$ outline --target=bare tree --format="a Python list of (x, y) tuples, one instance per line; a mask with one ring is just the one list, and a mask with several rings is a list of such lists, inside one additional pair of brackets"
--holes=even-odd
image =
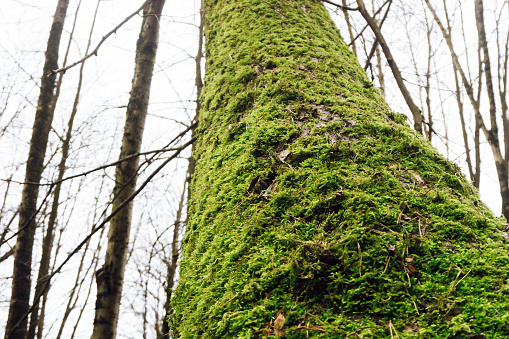
[[(62, 151), (61, 159), (58, 168), (58, 172), (57, 183), (54, 189), (52, 206), (45, 235), (43, 240), (42, 253), (40, 264), (38, 277), (35, 290), (35, 299), (42, 293), (49, 270), (54, 234), (60, 201), (60, 196), (62, 184), (62, 180), (66, 171), (66, 165), (68, 157), (73, 130), (74, 121), (78, 110), (79, 99), (81, 94), (81, 87), (83, 82), (84, 68), (85, 63), (81, 63), (78, 79), (78, 84), (71, 113), (68, 122), (66, 134), (62, 144), (61, 153)], [(34, 308), (31, 314), (30, 323), (27, 339), (33, 339), (37, 328), (42, 333), (44, 320), (44, 314), (39, 315), (39, 303), (34, 303)], [(78, 13), (82, 1), (80, 1), (77, 8), (72, 30), (69, 39), (63, 65), (65, 66), (72, 41)], [(92, 35), (98, 8), (100, 2), (98, 1), (91, 28), (85, 54), (87, 54), (91, 43)], [(53, 107), (53, 111), (56, 106), (56, 98), (58, 98), (62, 82), (62, 78), (63, 73), (60, 73)], [(44, 290), (45, 295), (43, 299), (45, 299), (49, 291), (49, 287)]]
[[(152, 76), (158, 44), (159, 20), (165, 0), (153, 0), (144, 8), (142, 26), (137, 45), (134, 76), (132, 89), (126, 115), (126, 122), (120, 155), (121, 159), (140, 152), (141, 143), (148, 104)], [(132, 201), (120, 211), (110, 222), (105, 262), (101, 269), (96, 273), (97, 289), (96, 311), (92, 339), (115, 338), (122, 287), (131, 222)], [(138, 167), (138, 158), (134, 158), (118, 164), (116, 169), (112, 208), (114, 210), (124, 202), (135, 190)]]
[(418, 107), (414, 102), (411, 95), (406, 86), (403, 78), (389, 47), (376, 22), (368, 13), (363, 0), (357, 0), (360, 12), (375, 35), (376, 39), (378, 40), (396, 81), (401, 93), (403, 96), (411, 112), (414, 122), (414, 128), (419, 134), (423, 135), (423, 122), (421, 110)]
[(24, 338), (27, 332), (27, 320), (26, 316), (29, 308), (31, 277), (32, 250), (36, 226), (35, 218), (39, 188), (39, 184), (44, 166), (44, 159), (53, 116), (55, 78), (48, 76), (51, 70), (57, 68), (60, 42), (69, 0), (59, 0), (57, 6), (49, 36), (40, 90), (39, 100), (37, 106), (25, 175), (25, 183), (23, 187), (19, 216), (19, 231), (17, 239), (12, 284), (11, 302), (8, 319), (5, 331), (5, 337)]
[[(446, 29), (436, 12), (428, 0), (424, 0), (438, 25), (448, 46), (452, 59), (455, 68), (458, 72), (472, 107), (475, 113), (476, 122), (490, 146), (495, 162), (502, 201), (502, 214), (509, 220), (509, 179), (508, 175), (509, 159), (507, 151), (509, 144), (503, 144), (509, 140), (506, 133), (503, 141), (501, 143), (497, 119), (501, 118), (504, 126), (508, 125), (507, 116), (498, 114), (496, 104), (492, 73), (491, 68), (491, 60), (486, 35), (484, 17), (484, 10), (482, 0), (476, 0), (474, 4), (479, 45), (479, 50), (482, 55), (482, 64), (479, 69), (483, 68), (486, 82), (486, 91), (489, 103), (489, 118), (490, 126), (488, 127), (481, 112), (480, 96), (475, 96), (474, 88), (472, 82), (468, 79), (465, 71), (454, 48), (452, 36)], [(503, 83), (507, 77), (507, 72), (498, 72), (501, 78), (499, 83)], [(478, 87), (480, 91), (481, 78)]]

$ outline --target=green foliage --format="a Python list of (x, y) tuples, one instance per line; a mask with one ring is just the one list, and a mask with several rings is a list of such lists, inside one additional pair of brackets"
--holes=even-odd
[(401, 115), (391, 111), (351, 54), (321, 3), (301, 0), (207, 0), (206, 4), (207, 22), (207, 68), (196, 156), (197, 166), (192, 185), (190, 220), (184, 244), (179, 283), (173, 301), (174, 312), (170, 318), (173, 334), (180, 338), (275, 338), (274, 318), (279, 310), (285, 313), (284, 331), (286, 338), (389, 338), (397, 332), (400, 338), (465, 338), (478, 334), (490, 338), (509, 338), (509, 254), (502, 223), (480, 202), (478, 194), (466, 180), (457, 166), (446, 160), (424, 139), (414, 134)]

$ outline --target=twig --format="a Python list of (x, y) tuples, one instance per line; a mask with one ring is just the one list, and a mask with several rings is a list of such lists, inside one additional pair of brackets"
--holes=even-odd
[(380, 276), (382, 276), (386, 271), (388, 267), (389, 262), (391, 257), (389, 256), (387, 256), (387, 259), (385, 267), (383, 271)]
[(344, 11), (346, 10), (349, 11), (358, 11), (359, 9), (359, 7), (354, 8), (352, 7), (344, 6), (340, 5), (328, 0), (320, 0), (323, 2), (330, 4), (339, 8)]
[(361, 278), (362, 276), (362, 270), (361, 272), (362, 264), (362, 253), (361, 248), (359, 242), (357, 242), (359, 255), (360, 256), (359, 261), (359, 274)]
[[(54, 184), (51, 184), (46, 195), (36, 211), (34, 212), (24, 225), (18, 228), (18, 231), (6, 239), (5, 239), (1, 242), (0, 243), (0, 247), (4, 244), (11, 240), (11, 239), (15, 237), (27, 227), (28, 227), (30, 223), (37, 215), (45, 204), (52, 191), (54, 187)], [(15, 214), (13, 217), (14, 218)]]
[[(366, 63), (364, 67), (364, 70), (367, 70), (368, 66), (371, 64), (371, 60), (373, 57), (378, 46), (379, 42), (378, 38), (375, 37), (372, 47), (366, 61)], [(383, 17), (379, 24), (379, 28), (381, 29), (387, 17), (390, 10), (390, 8), (392, 4), (392, 0), (390, 0), (389, 5), (387, 8)]]
[(417, 306), (414, 300), (410, 294), (407, 288), (405, 286), (405, 289), (411, 300), (418, 315), (420, 315), (419, 311), (418, 310)]
[[(90, 239), (100, 230), (117, 214), (137, 196), (148, 184), (169, 162), (177, 157), (184, 149), (193, 144), (196, 138), (193, 138), (182, 146), (169, 158), (150, 174), (137, 190), (122, 202), (119, 207), (115, 210), (97, 226), (93, 227), (91, 233), (85, 237), (83, 241), (72, 251), (69, 254), (59, 267), (52, 272), (47, 278), (46, 282), (39, 295), (35, 296), (33, 304), (30, 308), (19, 321), (14, 328), (17, 328), (28, 316), (33, 310), (38, 303), (45, 290), (49, 287), (51, 280), (70, 260), (75, 254), (79, 252), (82, 247), (87, 244)], [(8, 339), (12, 337), (13, 331), (5, 338)]]
[[(180, 149), (180, 148), (163, 148), (158, 150), (154, 150), (150, 151), (137, 153), (118, 160), (114, 162), (104, 165), (98, 167), (85, 172), (70, 176), (53, 182), (47, 183), (40, 183), (20, 182), (9, 179), (0, 179), (0, 181), (17, 183), (18, 184), (29, 184), (43, 186), (49, 186), (58, 184), (62, 182), (77, 178), (78, 177), (85, 176), (94, 172), (110, 167), (114, 166), (120, 163), (131, 159), (139, 156), (159, 153), (171, 151), (176, 151)], [(172, 144), (176, 139), (181, 137), (191, 130), (195, 128), (198, 124), (198, 122), (195, 122), (171, 141), (168, 146)]]
[[(363, 33), (363, 32), (370, 26), (366, 24), (361, 30), (352, 40), (348, 45), (349, 46), (351, 46)], [(373, 13), (373, 17), (376, 17), (381, 11), (385, 6), (387, 4), (390, 2), (392, 2), (392, 0), (386, 0), (378, 10)]]
[(400, 339), (398, 338), (400, 338), (393, 324), (392, 325), (392, 320), (389, 321), (389, 326), (391, 334), (391, 338), (393, 338), (392, 330), (394, 330), (394, 332), (396, 336), (396, 338)]
[(99, 49), (104, 42), (121, 27), (126, 23), (133, 17), (145, 8), (144, 7), (152, 0), (146, 0), (141, 7), (127, 17), (112, 30), (105, 35), (100, 41), (94, 50), (81, 59), (69, 65), (55, 70), (51, 70), (47, 75), (49, 77), (61, 72), (65, 72), (69, 69), (78, 65), (82, 63), (88, 59), (93, 56), (97, 56)]
[(360, 13), (366, 21), (377, 38), (391, 70), (402, 95), (404, 98), (406, 103), (412, 114), (414, 121), (414, 128), (417, 133), (423, 135), (422, 118), (422, 112), (414, 102), (410, 93), (405, 84), (401, 73), (394, 59), (389, 47), (376, 22), (369, 14), (366, 9), (363, 0), (356, 0), (360, 8)]
[(470, 269), (455, 285), (454, 283), (453, 289), (455, 289), (461, 282), (461, 281), (465, 279), (471, 271), (473, 269)]

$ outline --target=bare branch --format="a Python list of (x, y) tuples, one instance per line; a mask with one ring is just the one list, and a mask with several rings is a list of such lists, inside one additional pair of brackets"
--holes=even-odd
[[(181, 148), (161, 148), (163, 149), (153, 150), (145, 152), (136, 153), (108, 164), (100, 166), (85, 172), (74, 175), (52, 182), (39, 184), (27, 182), (20, 182), (9, 179), (0, 179), (0, 181), (17, 183), (18, 184), (29, 184), (43, 186), (49, 186), (59, 184), (62, 182), (66, 181), (90, 174), (94, 172), (108, 168), (129, 160), (133, 158), (145, 155), (154, 154), (171, 151), (179, 150)], [(198, 125), (198, 121), (197, 121), (187, 128), (171, 141), (169, 145), (176, 141), (176, 140), (184, 135), (189, 131), (193, 129)]]
[(359, 7), (356, 7), (356, 8), (340, 5), (328, 0), (321, 0), (321, 1), (332, 5), (336, 7), (337, 7), (343, 11), (358, 11), (359, 9)]
[[(126, 199), (106, 218), (98, 225), (92, 228), (92, 230), (76, 248), (72, 251), (69, 254), (63, 262), (48, 276), (44, 287), (43, 287), (40, 295), (35, 296), (34, 301), (34, 305), (38, 303), (43, 293), (49, 286), (52, 278), (61, 271), (63, 267), (67, 264), (74, 255), (80, 251), (82, 247), (86, 245), (91, 238), (100, 230), (117, 214), (135, 198), (148, 184), (168, 163), (174, 159), (185, 149), (192, 144), (197, 138), (193, 138), (185, 144), (178, 148), (178, 150), (155, 170), (148, 177), (135, 192)], [(32, 306), (24, 315), (22, 318), (14, 327), (15, 328), (23, 321), (24, 321), (33, 310), (35, 306)], [(13, 330), (6, 337), (6, 339), (12, 338)]]
[(422, 114), (420, 110), (414, 102), (405, 84), (400, 71), (380, 30), (374, 19), (369, 15), (365, 7), (363, 0), (356, 0), (360, 8), (360, 12), (372, 30), (379, 42), (383, 52), (391, 69), (398, 86), (412, 114), (414, 121), (414, 128), (419, 134), (423, 134)]
[(65, 72), (69, 69), (74, 67), (84, 62), (88, 59), (93, 56), (97, 56), (99, 49), (104, 42), (121, 27), (126, 23), (133, 17), (143, 10), (146, 5), (151, 1), (147, 0), (142, 4), (143, 5), (127, 17), (113, 29), (104, 36), (100, 41), (94, 50), (81, 59), (69, 65), (55, 70), (51, 70), (47, 75), (49, 77), (61, 72)]

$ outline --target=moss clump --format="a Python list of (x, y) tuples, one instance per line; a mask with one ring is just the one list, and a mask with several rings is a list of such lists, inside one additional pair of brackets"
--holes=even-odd
[(509, 255), (502, 223), (480, 202), (478, 194), (465, 179), (457, 166), (444, 159), (430, 144), (411, 130), (400, 115), (392, 112), (368, 79), (342, 40), (323, 5), (317, 1), (207, 0), (206, 5), (207, 17), (207, 66), (198, 142), (195, 154), (197, 166), (193, 181), (189, 223), (184, 245), (179, 284), (173, 300), (172, 331), (179, 338), (231, 338), (275, 337), (278, 329), (275, 323), (277, 313), (285, 312), (285, 322), (281, 329), (287, 338), (342, 338), (348, 335), (364, 338), (388, 338), (395, 331), (403, 338), (465, 338), (476, 335), (492, 338), (509, 338)]

